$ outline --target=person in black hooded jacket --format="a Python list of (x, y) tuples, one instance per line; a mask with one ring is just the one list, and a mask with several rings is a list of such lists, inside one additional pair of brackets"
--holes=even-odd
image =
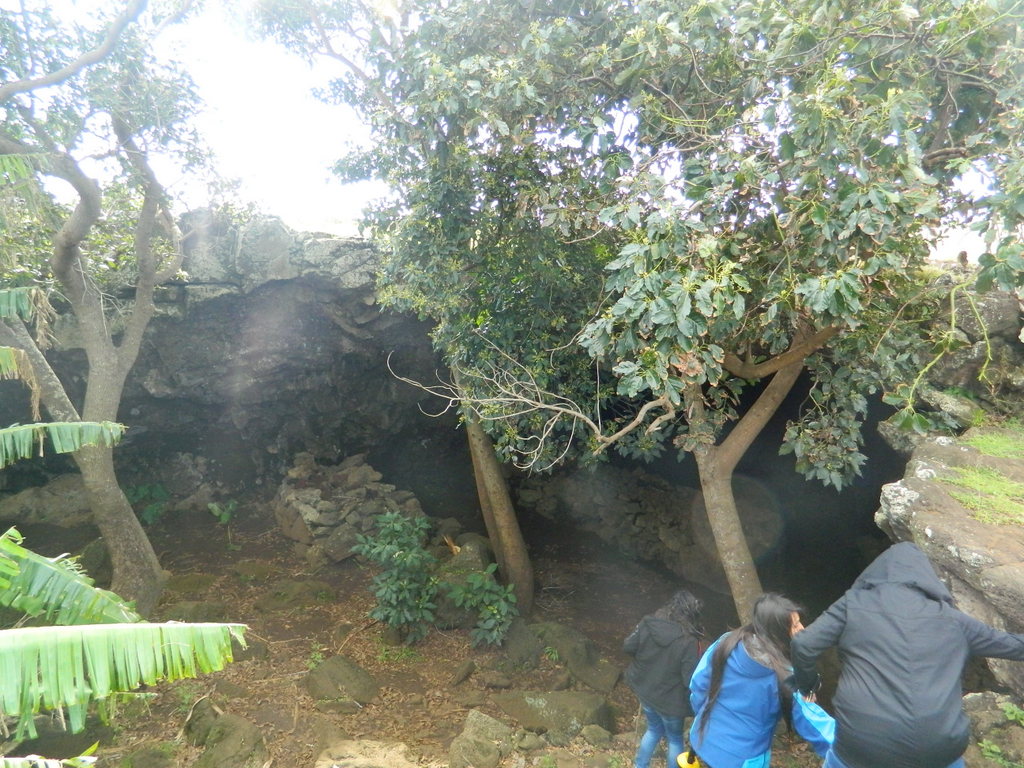
[(635, 768), (648, 768), (653, 752), (663, 737), (667, 741), (667, 765), (676, 768), (678, 755), (683, 751), (683, 719), (693, 714), (689, 704), (689, 681), (700, 656), (699, 639), (702, 635), (700, 616), (702, 602), (686, 590), (679, 590), (668, 602), (654, 613), (643, 618), (632, 633), (625, 639), (623, 648), (633, 659), (625, 673), (625, 679), (640, 701), (646, 719), (647, 729), (640, 742), (635, 760)]
[(815, 665), (820, 653), (836, 644), (842, 665), (835, 698), (836, 738), (822, 768), (960, 768), (969, 737), (969, 724), (962, 707), (961, 675), (970, 656), (1024, 660), (1024, 635), (998, 631), (956, 609), (949, 591), (938, 578), (924, 553), (909, 541), (893, 545), (872, 562), (839, 600), (791, 641), (796, 686), (803, 692), (813, 691), (818, 681)]

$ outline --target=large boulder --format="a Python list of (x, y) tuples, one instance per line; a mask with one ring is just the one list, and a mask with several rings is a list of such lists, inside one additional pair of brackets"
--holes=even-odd
[(454, 739), (449, 750), (449, 768), (498, 768), (503, 758), (513, 751), (513, 729), (500, 721), (474, 709), (469, 712), (463, 732)]
[(491, 699), (499, 708), (516, 721), (525, 729), (541, 733), (552, 732), (562, 734), (570, 738), (576, 736), (586, 725), (593, 724), (598, 725), (608, 731), (614, 731), (612, 708), (604, 697), (593, 693), (570, 691), (543, 692), (539, 691), (513, 691), (513, 692), (494, 694)]
[(43, 486), (30, 488), (5, 496), (0, 496), (0, 521), (12, 523), (24, 526), (45, 524), (63, 527), (73, 527), (92, 523), (92, 513), (89, 506), (81, 476), (76, 473), (58, 476)]
[[(1024, 632), (1024, 511), (1024, 457), (989, 455), (966, 443), (1024, 445), (1024, 436), (1018, 431), (992, 427), (969, 430), (962, 439), (932, 438), (919, 445), (914, 451), (902, 480), (883, 487), (876, 522), (894, 541), (913, 541), (926, 553), (961, 609), (989, 625), (1011, 632)], [(987, 663), (998, 682), (1024, 696), (1024, 665), (990, 658)], [(1017, 522), (995, 522), (991, 515), (1000, 507), (1019, 510)], [(980, 478), (982, 489), (964, 488), (964, 481)]]
[(379, 691), (379, 684), (373, 676), (359, 665), (347, 658), (339, 655), (327, 659), (321, 664), (310, 671), (304, 680), (304, 685), (313, 699), (319, 701), (352, 700), (363, 707), (375, 699)]

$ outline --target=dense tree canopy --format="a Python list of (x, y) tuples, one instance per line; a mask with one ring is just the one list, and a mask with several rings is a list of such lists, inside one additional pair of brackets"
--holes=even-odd
[[(438, 345), (463, 375), (458, 398), (486, 420), (503, 450), (545, 464), (562, 456), (567, 439), (588, 430), (591, 449), (615, 442), (626, 450), (650, 455), (670, 444), (696, 455), (720, 551), (730, 534), (714, 521), (731, 517), (728, 478), (743, 452), (805, 368), (813, 384), (800, 417), (789, 425), (784, 443), (804, 473), (840, 488), (862, 464), (860, 429), (871, 393), (901, 404), (908, 427), (923, 423), (908, 399), (926, 357), (953, 342), (921, 322), (930, 311), (919, 273), (937, 236), (948, 226), (974, 226), (986, 236), (979, 285), (1019, 286), (1024, 272), (1019, 224), (1024, 208), (1022, 5), (1018, 0), (926, 0), (872, 4), (755, 0), (513, 2), (506, 0), (401, 3), (389, 13), (359, 2), (323, 4), (265, 1), (264, 27), (294, 48), (335, 59), (343, 69), (327, 96), (360, 108), (375, 129), (375, 144), (338, 165), (343, 174), (374, 173), (392, 184), (396, 199), (372, 212), (371, 221), (388, 254), (381, 284), (388, 302), (435, 318)], [(770, 380), (756, 406), (740, 408), (740, 394), (761, 380)]]

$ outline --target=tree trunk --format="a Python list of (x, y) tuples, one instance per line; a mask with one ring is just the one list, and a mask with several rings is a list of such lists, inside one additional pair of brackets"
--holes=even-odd
[[(732, 488), (732, 479), (736, 465), (788, 395), (803, 369), (803, 357), (796, 361), (779, 368), (753, 405), (747, 411), (720, 445), (703, 447), (694, 451), (709, 521), (719, 556), (741, 621), (746, 624), (750, 619), (754, 599), (761, 593), (760, 581), (743, 532)], [(704, 418), (704, 403), (702, 393), (695, 385), (683, 393), (691, 421), (698, 422)], [(804, 341), (798, 333), (792, 345), (794, 349)]]
[(744, 625), (750, 621), (753, 602), (763, 591), (742, 527), (732, 488), (733, 470), (722, 466), (715, 449), (695, 453), (704, 500), (704, 504), (714, 538), (717, 552), (723, 567), (739, 618)]
[(489, 509), (497, 539), (488, 527), (500, 568), (503, 560), (502, 575), (508, 583), (513, 585), (520, 614), (527, 615), (532, 610), (534, 586), (533, 569), (501, 469), (491, 441), (477, 421), (467, 417), (465, 422), (482, 508)]
[[(135, 601), (138, 612), (147, 617), (153, 609), (163, 588), (165, 577), (150, 543), (118, 483), (114, 472), (112, 447), (95, 446), (78, 451), (73, 457), (81, 473), (94, 520), (110, 553), (114, 576), (112, 589), (123, 598)], [(72, 422), (83, 420), (68, 397), (62, 384), (23, 324), (19, 322), (0, 323), (0, 342), (25, 350), (40, 387), (42, 403), (53, 420)], [(85, 421), (115, 421), (124, 378), (113, 363), (90, 372), (84, 416)]]
[(120, 596), (135, 603), (136, 610), (145, 618), (151, 614), (163, 589), (166, 576), (144, 531), (118, 483), (113, 466), (113, 450), (109, 447), (96, 446), (81, 449), (74, 456), (82, 476), (94, 520), (110, 553), (114, 574), (111, 589)]

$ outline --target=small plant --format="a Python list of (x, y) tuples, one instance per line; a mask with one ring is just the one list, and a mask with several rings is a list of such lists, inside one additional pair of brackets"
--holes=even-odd
[(420, 654), (412, 648), (405, 646), (394, 646), (382, 645), (377, 656), (378, 661), (385, 663), (402, 662), (410, 662), (419, 661), (421, 658)]
[(314, 648), (310, 653), (305, 663), (307, 668), (311, 670), (315, 669), (321, 665), (325, 660), (325, 656), (322, 650), (318, 648)]
[(514, 592), (512, 585), (502, 586), (493, 578), (497, 566), (492, 563), (482, 572), (474, 572), (467, 575), (465, 584), (447, 584), (446, 588), (450, 596), (457, 606), (477, 613), (477, 622), (471, 633), (471, 641), (473, 646), (484, 644), (500, 645), (508, 631), (512, 621), (518, 614)]
[(136, 512), (139, 519), (143, 525), (151, 525), (157, 522), (166, 512), (170, 496), (163, 484), (155, 483), (127, 487), (124, 492), (126, 499)]
[(543, 655), (550, 661), (556, 663), (560, 661), (560, 655), (556, 647), (550, 646), (546, 646), (543, 650)]
[(1008, 721), (1014, 722), (1021, 726), (1024, 726), (1024, 709), (1010, 702), (1002, 703), (1001, 707)]
[(1006, 757), (1001, 747), (993, 742), (987, 740), (983, 740), (977, 745), (980, 747), (983, 757), (1003, 768), (1024, 768), (1024, 764), (1017, 761), (1013, 761)]
[(214, 502), (210, 502), (207, 506), (208, 510), (217, 520), (221, 525), (227, 525), (231, 520), (237, 508), (238, 504), (236, 500), (232, 499), (224, 503)]
[(434, 618), (435, 602), (438, 587), (434, 571), (438, 561), (423, 546), (430, 523), (425, 517), (410, 518), (398, 512), (388, 512), (375, 517), (377, 533), (369, 536), (359, 535), (352, 551), (379, 565), (383, 570), (373, 578), (373, 591), (378, 603), (369, 615), (400, 631), (409, 645), (425, 636)]

